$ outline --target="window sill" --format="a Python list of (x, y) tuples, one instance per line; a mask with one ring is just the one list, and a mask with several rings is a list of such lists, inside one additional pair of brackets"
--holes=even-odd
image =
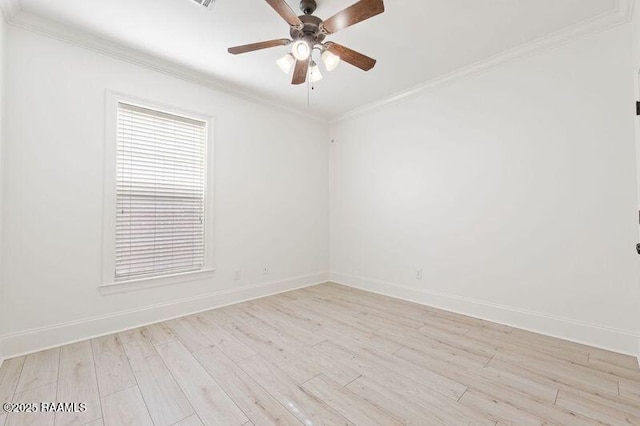
[(215, 269), (206, 269), (204, 270), (176, 274), (159, 277), (152, 277), (102, 284), (98, 286), (100, 293), (104, 295), (114, 294), (165, 286), (178, 284), (211, 278), (215, 275)]

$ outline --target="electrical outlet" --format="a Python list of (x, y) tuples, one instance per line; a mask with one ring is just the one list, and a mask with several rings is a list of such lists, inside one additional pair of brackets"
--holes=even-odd
[(422, 280), (423, 276), (423, 270), (421, 269), (417, 269), (416, 272), (416, 279), (418, 280)]
[(263, 271), (262, 270), (263, 275), (269, 274), (268, 273), (269, 271), (268, 266), (264, 266)]
[(234, 279), (236, 280), (240, 280), (242, 277), (242, 272), (240, 270), (236, 270), (235, 272)]

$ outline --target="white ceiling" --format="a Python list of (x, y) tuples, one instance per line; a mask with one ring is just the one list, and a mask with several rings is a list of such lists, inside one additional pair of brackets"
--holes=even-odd
[[(307, 108), (307, 86), (291, 86), (289, 76), (285, 76), (274, 63), (289, 50), (285, 46), (237, 56), (228, 55), (226, 49), (231, 46), (272, 39), (288, 37), (288, 25), (262, 0), (218, 0), (212, 10), (207, 10), (188, 0), (21, 0), (22, 10), (158, 56), (210, 75), (224, 82), (239, 86), (260, 96), (328, 118), (392, 95), (580, 22), (615, 9), (617, 0), (385, 0), (385, 13), (327, 38), (378, 59), (378, 65), (367, 73), (343, 63), (331, 74), (323, 70), (325, 78), (317, 84), (311, 95), (311, 105)], [(355, 0), (318, 0), (317, 17), (326, 18), (355, 2)], [(298, 0), (287, 0), (296, 12)]]

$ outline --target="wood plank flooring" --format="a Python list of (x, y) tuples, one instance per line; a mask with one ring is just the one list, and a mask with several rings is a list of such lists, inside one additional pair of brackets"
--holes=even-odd
[(80, 413), (0, 413), (0, 425), (163, 425), (386, 425), (537, 425), (640, 424), (640, 371), (635, 358), (333, 284), (324, 284), (235, 305), (7, 360), (0, 369), (0, 402), (85, 402), (88, 410)]

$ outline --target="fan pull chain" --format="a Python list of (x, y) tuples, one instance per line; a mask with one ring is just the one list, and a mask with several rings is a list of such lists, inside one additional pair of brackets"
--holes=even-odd
[(307, 106), (309, 109), (310, 105), (310, 101), (311, 91), (315, 90), (315, 83), (311, 81), (311, 73), (312, 72), (308, 71), (308, 75), (306, 83), (307, 83)]

